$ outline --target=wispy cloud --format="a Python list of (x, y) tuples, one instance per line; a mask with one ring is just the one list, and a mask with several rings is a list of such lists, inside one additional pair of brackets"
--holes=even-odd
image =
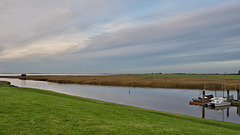
[[(183, 71), (188, 72), (187, 67), (192, 66), (192, 72), (199, 69), (194, 65), (211, 63), (220, 67), (220, 71), (233, 70), (233, 68), (225, 67), (224, 63), (228, 62), (237, 64), (240, 54), (239, 44), (240, 42), (240, 17), (238, 13), (240, 12), (240, 3), (236, 0), (216, 2), (204, 2), (200, 0), (194, 2), (187, 0), (180, 2), (155, 1), (143, 2), (122, 0), (124, 1), (111, 1), (107, 0), (89, 1), (85, 0), (81, 1), (76, 0), (62, 1), (57, 0), (45, 1), (37, 1), (25, 0), (21, 1), (9, 0), (4, 0), (0, 2), (0, 60), (1, 64), (0, 71), (19, 71), (13, 67), (14, 63), (20, 64), (24, 62), (21, 71), (44, 72), (118, 72), (136, 71), (147, 72), (153, 72), (161, 70), (168, 72), (166, 67), (172, 65), (179, 65), (177, 66), (172, 66), (172, 70)], [(43, 65), (44, 62), (47, 69), (41, 70), (37, 67)], [(238, 67), (234, 67), (234, 70), (238, 70)], [(218, 65), (222, 63), (222, 68)]]

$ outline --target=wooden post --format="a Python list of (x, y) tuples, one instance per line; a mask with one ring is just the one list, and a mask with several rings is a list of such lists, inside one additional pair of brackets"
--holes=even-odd
[(237, 108), (237, 114), (240, 115), (239, 113), (239, 109), (240, 107), (238, 105)]
[(223, 91), (223, 98), (224, 96), (224, 91), (226, 86), (225, 85), (225, 76), (226, 72), (224, 72), (224, 82), (223, 86), (224, 84)]
[(223, 96), (224, 98), (224, 82), (222, 82), (222, 84)]
[(229, 117), (229, 108), (227, 108), (227, 117)]
[(206, 105), (205, 104), (205, 91), (203, 91), (203, 95), (202, 102), (202, 106)]
[(229, 90), (227, 90), (227, 101), (231, 101), (229, 99)]
[(202, 106), (202, 118), (205, 118), (205, 108), (206, 107)]
[(203, 92), (202, 96), (203, 94), (202, 103), (202, 118), (205, 118), (205, 91), (203, 91)]
[(239, 89), (237, 89), (237, 101), (239, 101)]

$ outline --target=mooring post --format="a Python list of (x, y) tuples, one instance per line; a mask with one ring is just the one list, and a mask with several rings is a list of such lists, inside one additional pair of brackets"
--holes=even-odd
[(203, 92), (202, 96), (203, 94), (202, 103), (202, 118), (205, 118), (205, 91), (203, 91)]
[(239, 112), (240, 107), (238, 105), (237, 107), (237, 114), (240, 115)]
[(203, 91), (203, 95), (202, 102), (202, 106), (206, 105), (205, 104), (205, 91)]
[(227, 108), (227, 117), (229, 117), (229, 108)]
[(227, 101), (231, 101), (229, 99), (229, 90), (227, 90)]
[(202, 118), (205, 118), (205, 106), (202, 106)]
[(237, 89), (237, 101), (239, 101), (239, 89)]

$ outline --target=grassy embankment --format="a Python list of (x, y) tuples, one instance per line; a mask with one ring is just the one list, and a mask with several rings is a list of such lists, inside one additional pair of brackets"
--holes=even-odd
[[(168, 75), (162, 74), (133, 74), (131, 75), (115, 75), (93, 76), (28, 76), (23, 78), (28, 79), (37, 80), (61, 83), (87, 84), (94, 85), (118, 86), (139, 87), (165, 88), (190, 89), (204, 89), (205, 85), (207, 90), (223, 90), (224, 86), (223, 87), (224, 79), (224, 75), (199, 75), (177, 74)], [(240, 75), (226, 75), (225, 78), (225, 89), (234, 90), (240, 87)]]
[(100, 101), (77, 97), (67, 95), (53, 92), (35, 89), (14, 87), (10, 87), (6, 84), (0, 84), (0, 135), (19, 134), (180, 134), (191, 134), (198, 135), (206, 134), (211, 135), (220, 134), (224, 135), (229, 134), (233, 135), (236, 134), (240, 134), (240, 124), (229, 123), (225, 122), (204, 119), (181, 115), (162, 112), (143, 109), (122, 105), (104, 102)]

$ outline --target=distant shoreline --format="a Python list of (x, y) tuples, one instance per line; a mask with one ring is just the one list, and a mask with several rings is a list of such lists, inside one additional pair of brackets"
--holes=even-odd
[(225, 75), (225, 80), (223, 75), (204, 75), (172, 74), (168, 75), (158, 74), (129, 74), (127, 75), (30, 75), (25, 77), (17, 76), (0, 76), (2, 78), (16, 78), (30, 80), (45, 81), (58, 83), (75, 84), (101, 85), (102, 86), (111, 86), (134, 87), (139, 87), (160, 88), (184, 89), (196, 89), (219, 90), (223, 90), (225, 86), (225, 90), (234, 90), (240, 88), (240, 75)]

